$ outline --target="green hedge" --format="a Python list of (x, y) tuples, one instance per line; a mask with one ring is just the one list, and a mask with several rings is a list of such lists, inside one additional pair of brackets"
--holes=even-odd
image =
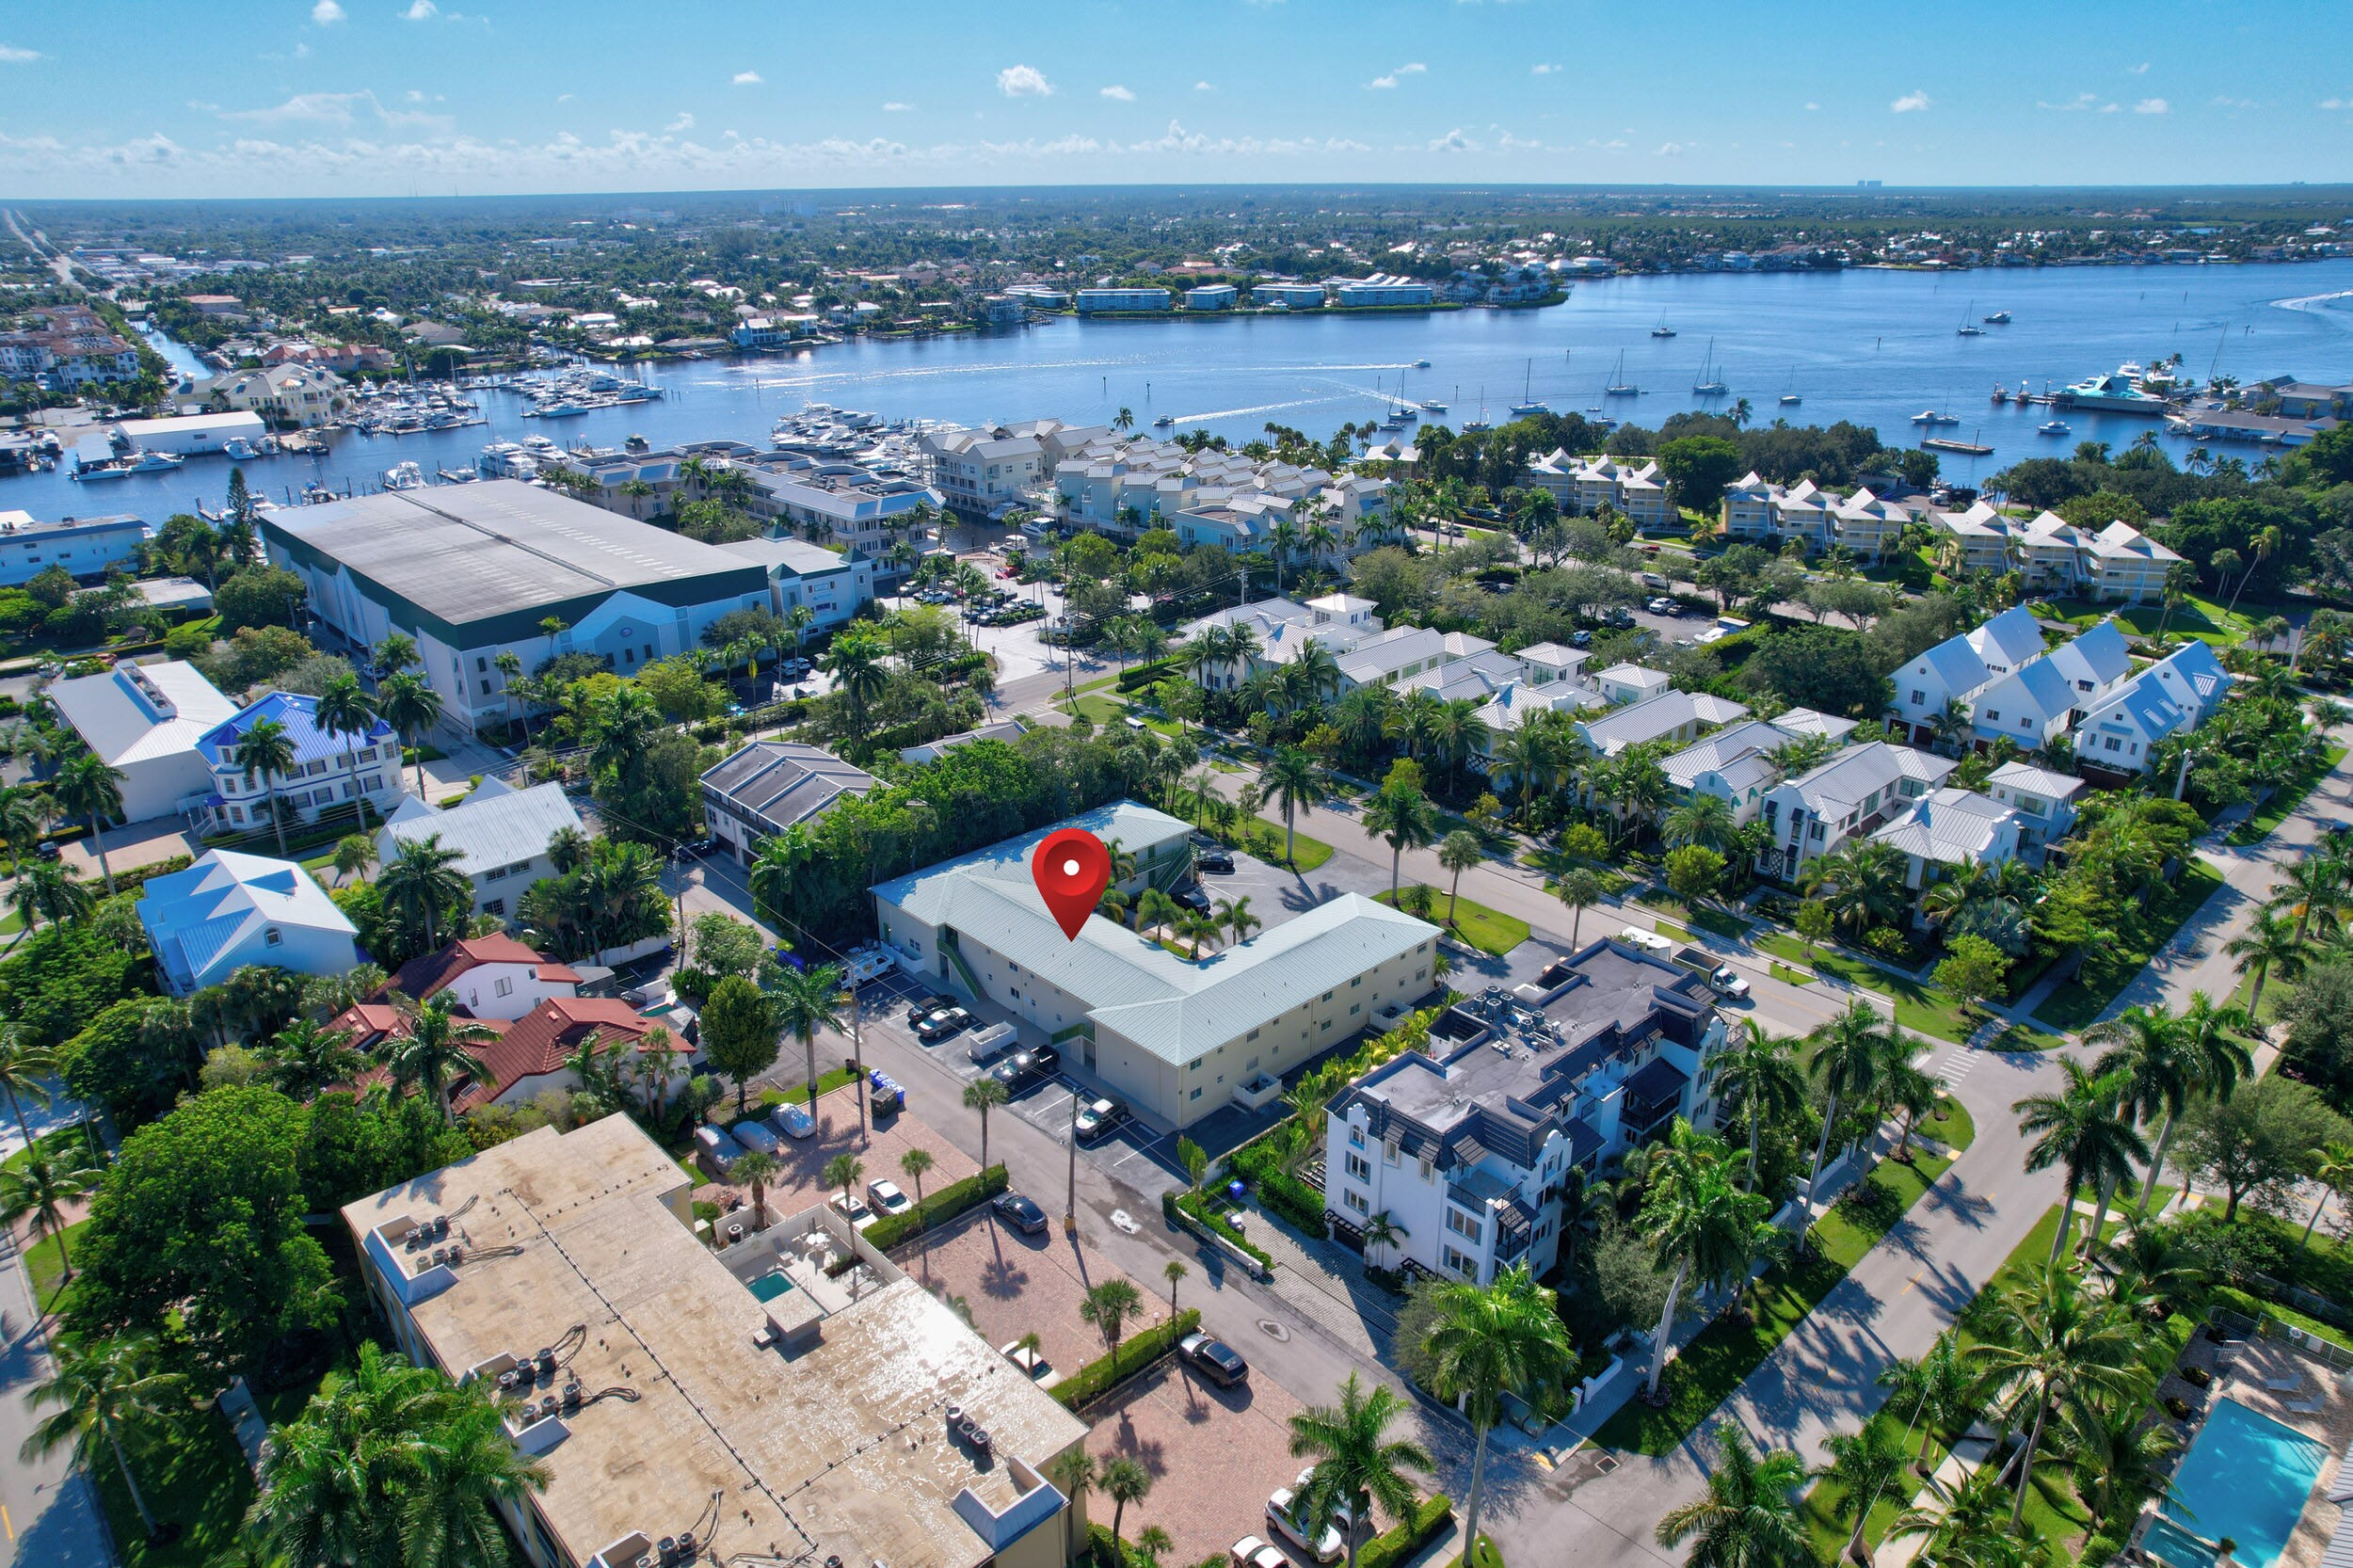
[(1357, 1568), (1389, 1568), (1411, 1560), (1446, 1528), (1453, 1513), (1449, 1496), (1437, 1493), (1417, 1506), (1412, 1518), (1389, 1528), (1360, 1547), (1357, 1557)]
[[(1188, 1307), (1172, 1320), (1123, 1341), (1118, 1350), (1080, 1368), (1049, 1390), (1055, 1399), (1067, 1408), (1076, 1410), (1102, 1396), (1118, 1384), (1146, 1368), (1173, 1351), (1178, 1340), (1199, 1328), (1199, 1310)], [(1113, 1355), (1117, 1362), (1116, 1376), (1113, 1370)]]
[(1162, 1195), (1163, 1212), (1172, 1224), (1181, 1224), (1175, 1215), (1179, 1211), (1198, 1224), (1227, 1241), (1258, 1262), (1262, 1269), (1272, 1269), (1273, 1257), (1209, 1208), (1198, 1193), (1191, 1192), (1176, 1195), (1164, 1192)]
[(938, 1224), (1006, 1192), (1009, 1177), (1004, 1164), (996, 1163), (972, 1177), (958, 1181), (926, 1194), (921, 1203), (898, 1215), (881, 1216), (865, 1233), (867, 1240), (879, 1250), (887, 1251), (925, 1226)]
[(184, 854), (152, 864), (115, 871), (114, 882), (118, 893), (126, 893), (137, 889), (149, 880), (188, 869), (192, 864), (192, 858)]
[(1181, 675), (1184, 663), (1182, 656), (1170, 656), (1126, 669), (1117, 676), (1115, 690), (1123, 694), (1131, 694), (1169, 677)]
[(1257, 1193), (1261, 1206), (1316, 1240), (1328, 1239), (1329, 1231), (1322, 1196), (1286, 1170), (1269, 1143), (1254, 1143), (1235, 1151), (1228, 1168), (1248, 1180)]

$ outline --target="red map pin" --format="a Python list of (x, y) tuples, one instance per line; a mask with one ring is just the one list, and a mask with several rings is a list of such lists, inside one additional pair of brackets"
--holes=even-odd
[(1107, 847), (1094, 835), (1082, 829), (1067, 828), (1049, 835), (1035, 847), (1032, 863), (1033, 881), (1067, 939), (1075, 939), (1110, 882), (1111, 861)]

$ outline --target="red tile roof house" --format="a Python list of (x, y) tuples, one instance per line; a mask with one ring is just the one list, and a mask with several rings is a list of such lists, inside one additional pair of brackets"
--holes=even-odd
[[(564, 1062), (592, 1032), (642, 1051), (656, 1030), (668, 1031), (662, 1019), (642, 1015), (623, 1001), (577, 997), (578, 974), (505, 936), (464, 939), (437, 953), (413, 960), (367, 999), (336, 1017), (328, 1027), (348, 1032), (353, 1048), (370, 1052), (405, 1031), (405, 1023), (391, 999), (398, 994), (417, 1002), (448, 991), (459, 1015), (497, 1033), (498, 1038), (471, 1048), (491, 1073), (490, 1084), (462, 1079), (453, 1090), (452, 1108), (461, 1112), (483, 1104), (524, 1104), (550, 1088), (568, 1093), (580, 1087), (578, 1078)], [(695, 1048), (672, 1033), (669, 1048), (680, 1052), (666, 1094), (681, 1086), (690, 1075)]]

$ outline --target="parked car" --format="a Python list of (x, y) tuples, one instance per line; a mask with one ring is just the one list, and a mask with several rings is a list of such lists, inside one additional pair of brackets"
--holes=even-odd
[(1213, 850), (1202, 850), (1195, 852), (1194, 868), (1198, 873), (1233, 874), (1237, 866), (1230, 851), (1221, 847)]
[(1312, 1557), (1317, 1562), (1326, 1564), (1337, 1561), (1343, 1554), (1345, 1544), (1337, 1527), (1328, 1526), (1314, 1539), (1310, 1539), (1294, 1512), (1296, 1488), (1284, 1487), (1273, 1493), (1266, 1506), (1266, 1516), (1275, 1533)]
[(919, 1040), (925, 1044), (934, 1044), (951, 1037), (971, 1026), (974, 1021), (973, 1016), (960, 1006), (951, 1006), (930, 1015), (918, 1023), (915, 1032)]
[(912, 1208), (912, 1202), (901, 1189), (888, 1180), (877, 1180), (869, 1184), (867, 1193), (869, 1204), (885, 1216), (900, 1214)]
[(1075, 1130), (1078, 1140), (1082, 1144), (1091, 1143), (1107, 1134), (1128, 1118), (1128, 1112), (1115, 1100), (1101, 1098), (1082, 1104), (1076, 1116)]
[(789, 1101), (775, 1108), (770, 1119), (786, 1137), (795, 1140), (804, 1140), (813, 1137), (817, 1130), (816, 1123), (807, 1107), (799, 1102)]
[(866, 1202), (855, 1195), (835, 1192), (827, 1201), (837, 1211), (842, 1213), (855, 1228), (861, 1230), (874, 1224), (878, 1217)]
[(1280, 1548), (1255, 1535), (1246, 1535), (1229, 1548), (1230, 1568), (1289, 1568), (1289, 1559)]
[(680, 846), (679, 853), (685, 858), (698, 859), (710, 856), (719, 846), (719, 841), (715, 837), (706, 836)]
[(904, 1087), (888, 1074), (878, 1068), (869, 1071), (870, 1103), (877, 1116), (886, 1112), (896, 1112), (904, 1109), (905, 1094)]
[(936, 993), (919, 998), (910, 1003), (905, 1021), (910, 1028), (917, 1025), (931, 1014), (956, 1005), (956, 999), (952, 996)]
[(1246, 1362), (1227, 1345), (1209, 1334), (1196, 1332), (1186, 1336), (1178, 1344), (1178, 1355), (1205, 1379), (1223, 1386), (1231, 1386), (1245, 1380), (1248, 1370)]
[(1018, 1092), (1051, 1078), (1059, 1070), (1060, 1055), (1058, 1048), (1050, 1044), (1018, 1051), (992, 1069), (992, 1075), (1010, 1092)]
[(1195, 884), (1177, 889), (1173, 895), (1175, 902), (1183, 907), (1197, 912), (1205, 912), (1210, 907), (1210, 901), (1206, 891)]
[(763, 1119), (747, 1118), (733, 1125), (729, 1129), (730, 1135), (748, 1151), (755, 1151), (767, 1155), (774, 1155), (779, 1147), (779, 1141), (776, 1133)]
[(992, 1208), (1005, 1222), (1022, 1234), (1032, 1235), (1042, 1234), (1048, 1228), (1046, 1213), (1034, 1201), (1020, 1193), (1007, 1192), (993, 1200)]
[(1662, 595), (1654, 597), (1647, 601), (1645, 608), (1649, 613), (1665, 616), (1679, 616), (1682, 608), (1671, 598)]

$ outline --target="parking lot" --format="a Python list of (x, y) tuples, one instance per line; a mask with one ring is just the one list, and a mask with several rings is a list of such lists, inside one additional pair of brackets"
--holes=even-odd
[[(1275, 1538), (1265, 1518), (1265, 1503), (1274, 1489), (1290, 1484), (1306, 1463), (1289, 1452), (1289, 1419), (1301, 1406), (1271, 1377), (1257, 1376), (1231, 1389), (1217, 1388), (1171, 1359), (1090, 1412), (1094, 1424), (1084, 1446), (1096, 1459), (1135, 1458), (1153, 1475), (1150, 1495), (1128, 1509), (1121, 1532), (1130, 1540), (1146, 1525), (1158, 1525), (1175, 1539), (1164, 1561), (1195, 1562), (1223, 1556), (1239, 1539), (1251, 1534), (1284, 1546), (1296, 1566), (1312, 1560)], [(1098, 1497), (1090, 1504), (1090, 1517), (1108, 1524), (1107, 1505)]]
[[(1122, 1273), (1080, 1237), (1064, 1236), (1060, 1222), (1061, 1193), (1027, 1193), (1048, 1212), (1051, 1222), (1044, 1235), (1026, 1236), (984, 1207), (935, 1232), (926, 1250), (919, 1245), (896, 1255), (905, 1271), (933, 1290), (963, 1305), (977, 1332), (1000, 1349), (1032, 1332), (1039, 1336), (1041, 1352), (1054, 1373), (1066, 1376), (1107, 1353), (1107, 1343), (1080, 1312), (1089, 1288)], [(1135, 1282), (1143, 1311), (1123, 1324), (1123, 1339), (1166, 1320), (1167, 1298), (1164, 1282)]]
[[(840, 1191), (824, 1185), (822, 1173), (827, 1161), (839, 1154), (853, 1154), (865, 1167), (856, 1189), (862, 1199), (868, 1183), (888, 1179), (913, 1198), (915, 1186), (902, 1172), (899, 1160), (908, 1148), (922, 1147), (935, 1161), (923, 1183), (927, 1192), (977, 1174), (976, 1163), (910, 1111), (879, 1118), (864, 1144), (860, 1142), (854, 1085), (845, 1085), (818, 1097), (816, 1135), (806, 1139), (781, 1138), (776, 1157), (784, 1169), (764, 1184), (770, 1217), (787, 1216), (825, 1202)], [(748, 1189), (722, 1183), (696, 1194), (727, 1208), (728, 1193), (749, 1199)], [(793, 1103), (801, 1103), (802, 1096), (792, 1094)]]

